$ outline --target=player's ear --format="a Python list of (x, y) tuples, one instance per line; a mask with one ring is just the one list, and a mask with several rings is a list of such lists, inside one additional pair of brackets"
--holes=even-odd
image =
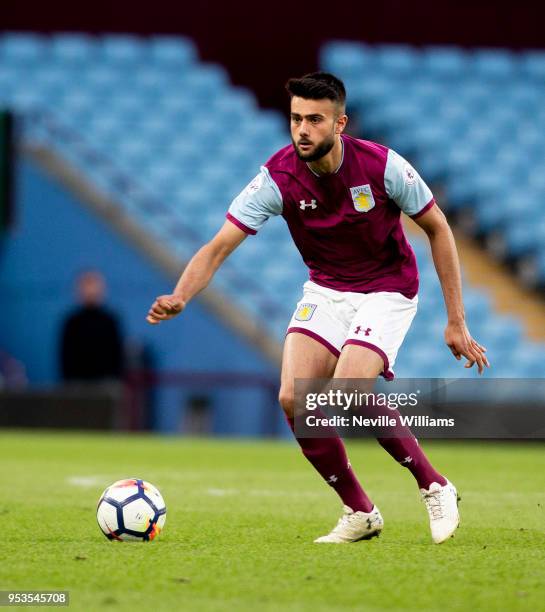
[(347, 114), (343, 114), (338, 117), (336, 121), (335, 132), (336, 134), (340, 134), (345, 130), (348, 120)]

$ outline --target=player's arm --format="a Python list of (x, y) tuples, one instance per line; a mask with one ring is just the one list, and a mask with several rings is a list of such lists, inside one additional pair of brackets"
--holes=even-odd
[(183, 310), (188, 301), (208, 285), (214, 274), (231, 252), (235, 250), (249, 234), (256, 234), (269, 217), (282, 213), (282, 197), (279, 189), (266, 167), (262, 167), (260, 172), (232, 202), (227, 215), (227, 221), (213, 239), (199, 250), (190, 261), (180, 278), (172, 294), (158, 297), (150, 309), (146, 319), (151, 324), (156, 324), (175, 316)]
[(172, 318), (180, 313), (191, 299), (208, 285), (216, 271), (230, 254), (243, 242), (247, 234), (229, 221), (226, 221), (223, 226), (213, 239), (202, 247), (192, 258), (184, 270), (172, 294), (160, 296), (153, 303), (146, 318), (149, 323), (154, 325)]
[(447, 312), (448, 321), (445, 333), (445, 341), (456, 359), (460, 360), (462, 356), (467, 359), (466, 368), (472, 367), (476, 362), (480, 375), (484, 371), (484, 366), (489, 367), (489, 362), (485, 354), (486, 349), (471, 337), (465, 321), (465, 314), (463, 305), (461, 276), (459, 260), (454, 238), (446, 217), (437, 205), (433, 204), (428, 210), (414, 218), (415, 222), (424, 230), (429, 238), (433, 260), (439, 278), (443, 293)]
[(471, 367), (477, 362), (479, 373), (483, 372), (485, 366), (489, 367), (489, 363), (484, 353), (487, 350), (472, 338), (466, 326), (462, 295), (460, 266), (454, 238), (445, 216), (436, 204), (431, 191), (415, 169), (402, 157), (392, 150), (389, 149), (384, 178), (386, 191), (393, 201), (425, 231), (430, 241), (434, 264), (441, 284), (447, 310), (448, 322), (445, 332), (445, 340), (456, 359), (460, 360), (462, 356), (468, 360), (465, 367)]

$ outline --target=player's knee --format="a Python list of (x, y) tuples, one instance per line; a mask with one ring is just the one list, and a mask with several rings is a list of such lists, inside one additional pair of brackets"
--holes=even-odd
[(294, 397), (293, 390), (282, 387), (279, 393), (279, 402), (287, 417), (289, 418), (293, 418), (294, 408)]

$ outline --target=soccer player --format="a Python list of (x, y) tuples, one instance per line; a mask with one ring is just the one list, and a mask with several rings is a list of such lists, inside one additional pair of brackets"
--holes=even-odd
[[(291, 99), (291, 144), (274, 154), (244, 190), (232, 202), (222, 229), (190, 260), (172, 294), (158, 297), (150, 308), (146, 321), (154, 325), (180, 314), (190, 299), (206, 287), (221, 264), (249, 235), (256, 234), (270, 216), (282, 215), (311, 274), (288, 327), (284, 346), (279, 401), (294, 431), (294, 380), (298, 378), (392, 378), (395, 359), (417, 309), (418, 275), (414, 253), (405, 237), (400, 220), (401, 211), (413, 218), (428, 236), (449, 319), (443, 338), (456, 359), (467, 358), (466, 368), (477, 365), (480, 375), (489, 364), (483, 347), (471, 337), (465, 322), (459, 262), (452, 233), (428, 186), (406, 160), (385, 146), (343, 135), (347, 122), (344, 84), (332, 74), (320, 72), (289, 80), (286, 87)], [(333, 429), (329, 438), (298, 438), (303, 454), (340, 497), (345, 509), (334, 530), (314, 541), (346, 544), (378, 535), (384, 525), (381, 514), (361, 486), (347, 458), (343, 442)], [(381, 446), (414, 475), (428, 511), (433, 542), (441, 543), (453, 535), (459, 523), (456, 487), (433, 467), (409, 430), (397, 438), (377, 438)]]

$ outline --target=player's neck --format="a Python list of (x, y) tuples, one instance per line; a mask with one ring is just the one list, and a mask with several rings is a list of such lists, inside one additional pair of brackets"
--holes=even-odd
[(318, 160), (311, 162), (307, 162), (307, 164), (312, 171), (317, 175), (330, 174), (337, 172), (341, 165), (343, 160), (344, 146), (340, 135), (336, 135), (334, 145), (330, 152)]

